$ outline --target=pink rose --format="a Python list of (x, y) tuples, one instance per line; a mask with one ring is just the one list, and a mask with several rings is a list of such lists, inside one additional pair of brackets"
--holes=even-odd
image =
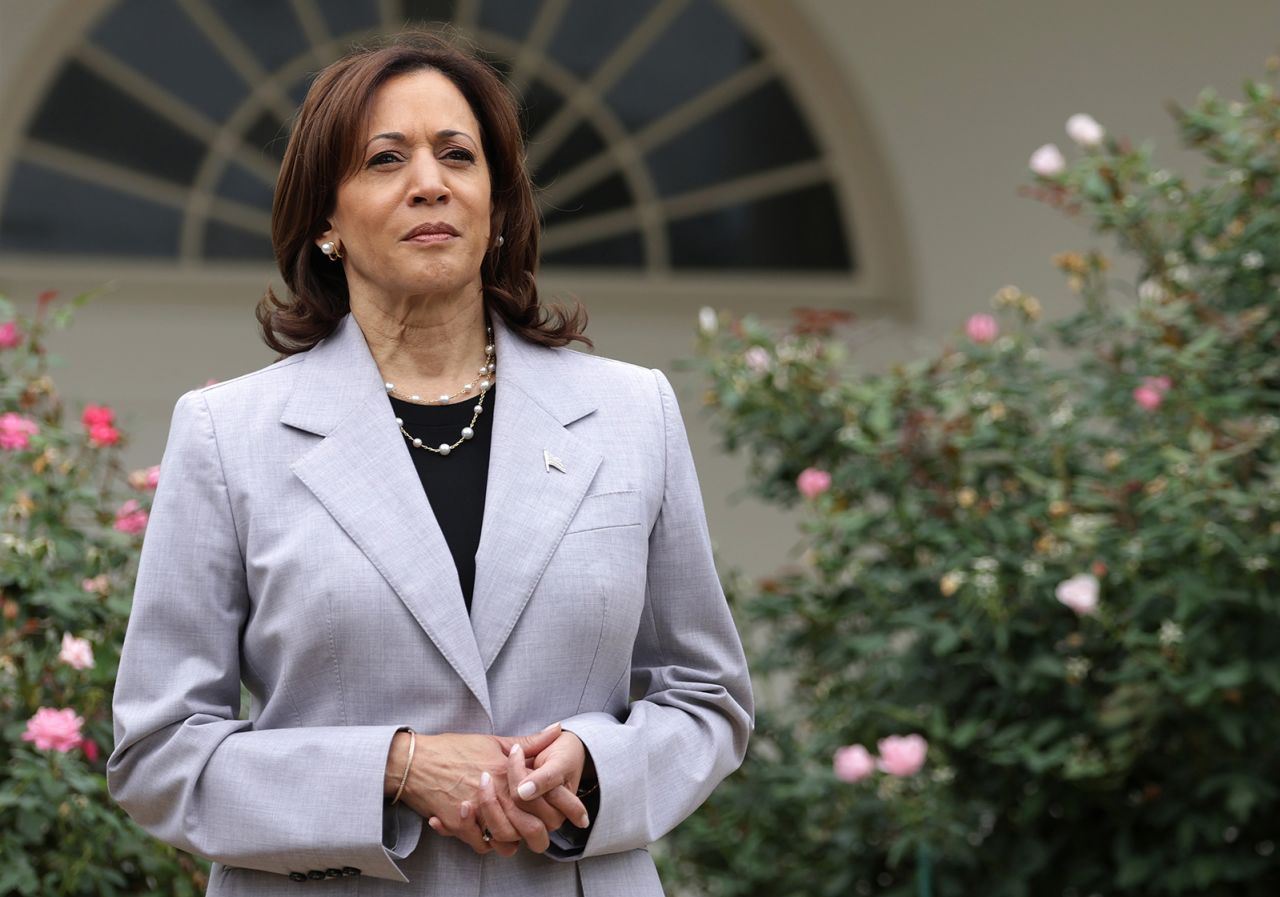
[(136, 500), (130, 499), (123, 503), (117, 511), (114, 528), (122, 532), (132, 535), (141, 534), (146, 527), (148, 519), (148, 512), (141, 508)]
[(112, 426), (114, 422), (114, 411), (108, 406), (87, 405), (82, 414), (82, 422), (85, 427), (90, 429), (96, 426)]
[(805, 498), (812, 499), (828, 490), (831, 486), (832, 478), (829, 472), (816, 468), (810, 467), (801, 472), (797, 479), (797, 488)]
[(1080, 113), (1071, 116), (1067, 121), (1066, 128), (1069, 137), (1081, 147), (1091, 148), (1100, 145), (1105, 135), (1104, 129), (1097, 121), (1087, 114)]
[(744, 361), (747, 367), (756, 372), (762, 372), (767, 370), (771, 361), (769, 353), (765, 348), (758, 346), (751, 346), (744, 354)]
[(102, 447), (114, 445), (118, 444), (121, 438), (120, 432), (112, 425), (94, 425), (89, 427), (89, 441), (96, 446)]
[(22, 740), (34, 743), (38, 750), (54, 750), (65, 753), (81, 745), (81, 730), (84, 720), (71, 709), (56, 710), (42, 706), (28, 722)]
[(0, 349), (11, 349), (16, 348), (22, 344), (22, 336), (15, 321), (10, 321), (0, 325)]
[(86, 639), (74, 637), (69, 633), (64, 633), (59, 660), (78, 670), (94, 667), (94, 659), (91, 645)]
[(999, 327), (995, 318), (988, 314), (975, 314), (969, 318), (966, 324), (966, 333), (973, 342), (980, 344), (989, 344), (995, 341), (999, 333)]
[(134, 471), (129, 474), (128, 479), (129, 485), (133, 488), (140, 491), (154, 491), (158, 483), (160, 469), (158, 464), (151, 467)]
[(1077, 575), (1058, 584), (1056, 588), (1056, 596), (1059, 601), (1080, 615), (1089, 615), (1096, 611), (1099, 600), (1099, 581), (1094, 575), (1085, 573)]
[(835, 776), (842, 781), (852, 783), (859, 781), (869, 776), (875, 771), (876, 765), (875, 759), (865, 747), (860, 744), (856, 744), (840, 748), (834, 754), (833, 765)]
[(927, 741), (919, 733), (903, 736), (888, 736), (878, 742), (880, 758), (878, 765), (882, 771), (895, 776), (912, 776), (923, 767), (928, 747)]
[(83, 739), (80, 746), (89, 762), (97, 762), (99, 755), (99, 749), (95, 742), (89, 739)]
[(11, 412), (0, 415), (0, 449), (11, 450), (24, 450), (29, 447), (30, 437), (39, 431), (39, 427), (36, 422), (16, 413)]
[(1133, 395), (1136, 402), (1145, 410), (1153, 411), (1160, 407), (1166, 394), (1171, 388), (1171, 379), (1162, 375), (1154, 377), (1145, 377), (1141, 385), (1134, 389)]
[(109, 593), (110, 589), (110, 579), (105, 573), (92, 578), (87, 578), (82, 581), (82, 589), (88, 593), (105, 595)]
[(1061, 174), (1065, 169), (1066, 165), (1065, 160), (1060, 150), (1054, 144), (1047, 144), (1035, 150), (1029, 161), (1030, 168), (1037, 175), (1048, 178)]

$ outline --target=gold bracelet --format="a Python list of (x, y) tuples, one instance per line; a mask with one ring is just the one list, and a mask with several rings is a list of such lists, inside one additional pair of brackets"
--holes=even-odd
[(597, 778), (597, 782), (585, 791), (580, 789), (576, 791), (576, 796), (580, 798), (591, 795), (593, 793), (599, 788), (599, 782)]
[(407, 731), (410, 735), (410, 742), (406, 766), (396, 793), (391, 804), (394, 805), (399, 802), (406, 784), (413, 761), (416, 744), (416, 734), (414, 730), (408, 726), (399, 731)]

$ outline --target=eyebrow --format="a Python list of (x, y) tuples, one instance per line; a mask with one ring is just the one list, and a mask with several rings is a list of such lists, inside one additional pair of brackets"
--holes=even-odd
[[(405, 141), (405, 135), (400, 132), (386, 132), (375, 135), (366, 142), (366, 147), (376, 140), (385, 138), (401, 142)], [(447, 138), (459, 136), (465, 137), (475, 143), (475, 139), (467, 133), (459, 130), (446, 129), (436, 132), (435, 136), (439, 138)]]

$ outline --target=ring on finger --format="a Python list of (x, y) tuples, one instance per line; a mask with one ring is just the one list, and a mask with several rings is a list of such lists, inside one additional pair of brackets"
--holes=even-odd
[(482, 832), (482, 840), (487, 843), (491, 842), (493, 838), (492, 834), (489, 829), (485, 827)]

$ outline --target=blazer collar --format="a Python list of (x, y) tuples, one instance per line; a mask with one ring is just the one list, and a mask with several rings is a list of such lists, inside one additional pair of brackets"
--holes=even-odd
[[(281, 423), (325, 437), (292, 465), (293, 470), (379, 570), (424, 631), (492, 717), (486, 674), (501, 651), (600, 465), (603, 456), (566, 428), (596, 410), (594, 401), (580, 390), (569, 353), (535, 345), (510, 330), (497, 315), (492, 316), (499, 389), (494, 398), (491, 455), (471, 614), (468, 618), (452, 559), (391, 412), (383, 382), (360, 327), (349, 313), (328, 337), (306, 353), (295, 387), (282, 413)], [(546, 465), (546, 452), (556, 457), (564, 471)]]

